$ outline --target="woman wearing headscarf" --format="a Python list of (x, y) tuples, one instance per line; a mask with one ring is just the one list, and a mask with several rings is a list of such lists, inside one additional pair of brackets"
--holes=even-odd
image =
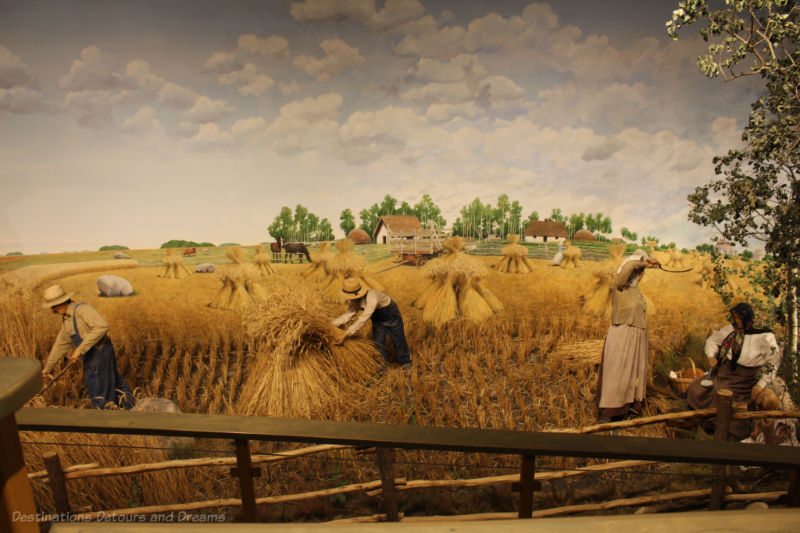
[(611, 284), (611, 300), (612, 304), (611, 325), (606, 335), (600, 367), (597, 390), (598, 412), (598, 423), (603, 423), (624, 418), (629, 412), (640, 413), (646, 391), (648, 364), (648, 335), (646, 319), (646, 303), (638, 285), (643, 276), (645, 267), (656, 267), (661, 265), (658, 260), (650, 257), (642, 250), (637, 250), (620, 265)]
[[(708, 376), (694, 381), (687, 390), (687, 403), (691, 409), (703, 409), (717, 406), (717, 389), (727, 389), (733, 393), (733, 402), (747, 404), (749, 409), (753, 407), (758, 396), (771, 381), (775, 380), (780, 362), (780, 353), (774, 333), (768, 328), (756, 326), (753, 308), (747, 303), (739, 303), (730, 310), (730, 323), (714, 332), (705, 342), (705, 351), (711, 370)], [(739, 440), (747, 437), (749, 430), (749, 422), (745, 420), (732, 420), (730, 426), (729, 435)], [(705, 428), (710, 429), (711, 425), (707, 424)]]

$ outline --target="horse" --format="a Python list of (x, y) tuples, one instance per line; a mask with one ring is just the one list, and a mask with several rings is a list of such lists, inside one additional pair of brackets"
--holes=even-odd
[(184, 249), (183, 254), (184, 257), (193, 256), (197, 255), (196, 254), (196, 248), (194, 247), (188, 247)]
[[(309, 263), (311, 263), (310, 254), (305, 244), (292, 242), (286, 243), (279, 235), (277, 238), (277, 242), (270, 244), (270, 249), (272, 253), (280, 254), (281, 250), (291, 254), (304, 254)], [(300, 257), (298, 261), (302, 262), (302, 257)]]

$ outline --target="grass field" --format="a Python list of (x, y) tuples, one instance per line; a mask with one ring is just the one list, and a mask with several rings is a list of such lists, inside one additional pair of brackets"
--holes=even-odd
[[(426, 323), (411, 303), (428, 282), (421, 267), (395, 265), (379, 245), (357, 248), (368, 256), (368, 271), (401, 308), (414, 364), (410, 372), (392, 368), (349, 390), (333, 388), (304, 412), (311, 418), (436, 426), (525, 430), (580, 427), (595, 422), (594, 390), (600, 345), (608, 327), (608, 319), (585, 312), (583, 305), (601, 273), (615, 268), (613, 262), (585, 262), (577, 269), (556, 268), (545, 260), (533, 260), (534, 273), (504, 274), (491, 269), (484, 283), (501, 301), (505, 310), (480, 323), (458, 319), (438, 328)], [(76, 300), (92, 303), (109, 322), (120, 369), (140, 397), (170, 398), (185, 412), (236, 414), (244, 386), (255, 363), (257, 348), (246, 327), (249, 313), (210, 308), (221, 282), (215, 274), (195, 274), (183, 279), (158, 278), (163, 250), (126, 251), (140, 265), (133, 269), (107, 271), (130, 280), (137, 294), (126, 298), (100, 298), (94, 281), (103, 271), (76, 273), (56, 279), (68, 290), (76, 291)], [(672, 401), (664, 375), (688, 355), (703, 365), (702, 343), (711, 328), (724, 323), (724, 307), (715, 292), (702, 287), (698, 273), (672, 274), (651, 269), (639, 286), (650, 302), (651, 383), (646, 415), (668, 410)], [(140, 505), (236, 496), (235, 485), (206, 470), (141, 475), (134, 483), (118, 478), (75, 483), (74, 505), (97, 509), (128, 506), (132, 500)], [(0, 305), (0, 333), (2, 354), (44, 359), (57, 332), (58, 320), (40, 306), (40, 293), (47, 281), (4, 293)], [(336, 461), (277, 467), (259, 481), (258, 494), (297, 492), (322, 485), (377, 479), (374, 465), (344, 451)], [(403, 452), (399, 459), (408, 478), (440, 478), (491, 475), (518, 468), (515, 458), (415, 452)], [(167, 452), (116, 448), (128, 438), (78, 435), (27, 435), (27, 441), (68, 440), (76, 445), (59, 448), (65, 466), (94, 460), (106, 466), (160, 460)], [(320, 287), (302, 277), (307, 264), (276, 264), (277, 273), (260, 281), (267, 296), (301, 286), (313, 295)], [(51, 388), (39, 404), (88, 407), (79, 373)], [(230, 262), (221, 249), (212, 249), (185, 260), (185, 264)], [(51, 445), (37, 444), (24, 447), (30, 470), (42, 469), (41, 456)], [(65, 263), (106, 259), (113, 251), (59, 256)], [(565, 468), (587, 463), (576, 459), (543, 459), (541, 468)], [(9, 269), (57, 258), (35, 255), (1, 263)], [(487, 511), (514, 504), (510, 494), (500, 502), (464, 500)], [(344, 310), (342, 305), (320, 302), (320, 313), (332, 318)], [(48, 489), (36, 484), (39, 508), (49, 509)], [(663, 426), (649, 426), (635, 435), (667, 437)], [(229, 449), (229, 443), (204, 443), (199, 449)], [(483, 256), (478, 259), (488, 266), (498, 264), (499, 256)], [(327, 517), (342, 502), (323, 504)], [(102, 443), (102, 448), (79, 446)], [(248, 259), (256, 253), (248, 247)]]

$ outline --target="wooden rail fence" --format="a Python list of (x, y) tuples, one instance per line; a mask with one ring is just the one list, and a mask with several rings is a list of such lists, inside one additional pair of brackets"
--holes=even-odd
[[(107, 511), (103, 513), (152, 513), (226, 506), (242, 506), (245, 521), (257, 522), (257, 505), (284, 502), (352, 492), (382, 495), (385, 519), (398, 521), (398, 496), (400, 491), (431, 487), (459, 487), (510, 483), (519, 493), (518, 518), (544, 517), (546, 511), (533, 512), (533, 495), (540, 481), (610, 469), (628, 468), (662, 462), (695, 463), (718, 465), (712, 486), (708, 491), (712, 508), (718, 508), (726, 498), (725, 465), (767, 466), (791, 471), (790, 483), (786, 493), (791, 506), (800, 506), (800, 489), (797, 472), (800, 467), (800, 449), (771, 445), (752, 445), (726, 441), (727, 431), (726, 421), (738, 418), (783, 418), (800, 414), (783, 412), (755, 413), (733, 412), (731, 404), (721, 397), (720, 408), (684, 413), (684, 418), (716, 416), (719, 432), (715, 441), (673, 440), (611, 435), (591, 435), (591, 431), (604, 431), (679, 418), (676, 413), (570, 431), (534, 432), (446, 428), (214, 415), (158, 413), (42, 408), (23, 408), (15, 414), (20, 430), (153, 435), (224, 439), (233, 440), (236, 445), (236, 458), (180, 460), (112, 468), (98, 468), (93, 465), (80, 465), (63, 470), (55, 458), (46, 458), (47, 470), (57, 507), (70, 509), (63, 482), (69, 479), (205, 465), (216, 466), (235, 466), (233, 473), (239, 480), (241, 498)], [(381, 480), (298, 494), (256, 497), (253, 479), (259, 474), (256, 464), (354, 446), (374, 450)], [(463, 480), (407, 480), (395, 474), (394, 448), (499, 454), (514, 454), (520, 457), (520, 474)], [(618, 462), (581, 469), (579, 473), (535, 473), (536, 456), (585, 457), (614, 459)], [(249, 441), (320, 443), (314, 446), (267, 456), (250, 454)], [(98, 512), (83, 513), (82, 518), (91, 519)], [(30, 478), (45, 477), (43, 472), (34, 472)]]

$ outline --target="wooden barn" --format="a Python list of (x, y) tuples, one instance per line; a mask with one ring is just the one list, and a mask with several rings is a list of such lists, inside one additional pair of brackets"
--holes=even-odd
[(383, 216), (379, 219), (372, 236), (374, 242), (381, 244), (388, 244), (389, 235), (407, 235), (411, 238), (422, 229), (419, 219), (415, 216), (403, 216), (398, 215), (394, 216)]
[(524, 235), (525, 242), (562, 242), (568, 238), (566, 227), (562, 222), (550, 221), (530, 221), (527, 226)]

